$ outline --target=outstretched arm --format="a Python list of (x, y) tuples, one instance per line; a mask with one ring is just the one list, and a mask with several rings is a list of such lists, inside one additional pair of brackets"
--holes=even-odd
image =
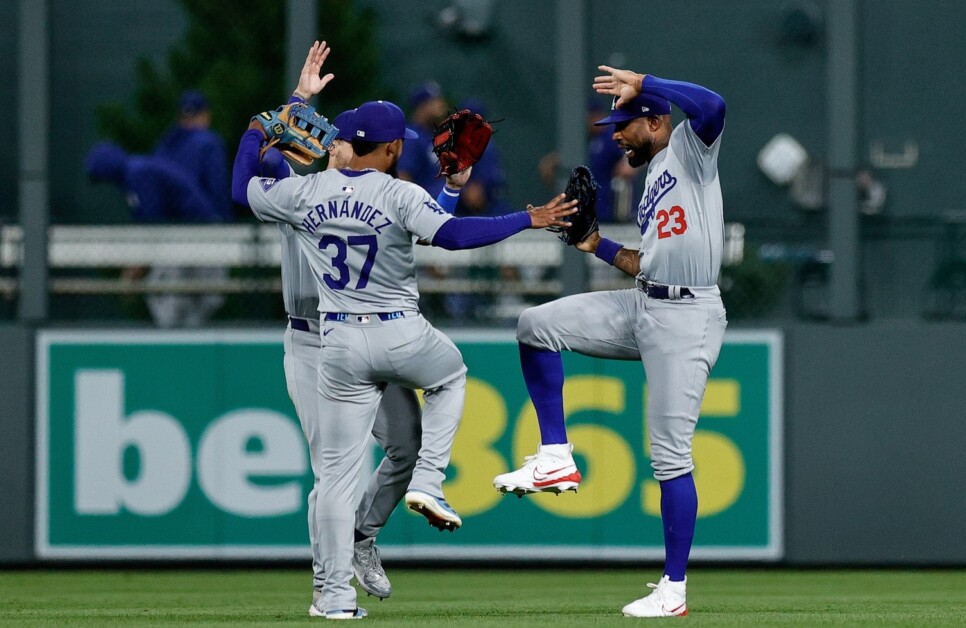
[(451, 250), (477, 248), (498, 242), (528, 228), (540, 229), (552, 226), (568, 226), (568, 222), (563, 221), (564, 217), (574, 213), (577, 200), (565, 202), (565, 194), (560, 194), (544, 205), (536, 207), (529, 205), (527, 211), (492, 217), (472, 217), (452, 218), (442, 225), (433, 238), (432, 245)]
[(598, 93), (618, 96), (618, 106), (628, 103), (642, 92), (665, 98), (678, 107), (688, 116), (691, 127), (707, 147), (713, 144), (723, 130), (726, 110), (725, 103), (720, 95), (704, 87), (688, 82), (669, 80), (601, 65), (599, 69), (607, 74), (594, 78), (594, 88)]

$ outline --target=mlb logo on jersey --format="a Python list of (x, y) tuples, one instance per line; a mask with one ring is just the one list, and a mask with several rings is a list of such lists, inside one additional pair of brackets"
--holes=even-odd
[(343, 186), (342, 188), (342, 192), (347, 195), (352, 195), (354, 192), (354, 186)]

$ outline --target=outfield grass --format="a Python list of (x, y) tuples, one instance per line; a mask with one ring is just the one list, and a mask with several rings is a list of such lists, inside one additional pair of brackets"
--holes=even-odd
[[(79, 625), (102, 626), (173, 626), (296, 624), (324, 621), (306, 616), (311, 594), (308, 572), (272, 570), (240, 571), (96, 570), (92, 571), (26, 571), (0, 572), (0, 625), (21, 626)], [(689, 618), (662, 621), (687, 621), (689, 625), (898, 625), (913, 626), (966, 625), (966, 571), (818, 571), (693, 569), (689, 575)], [(621, 618), (621, 606), (644, 593), (645, 576), (655, 579), (658, 570), (483, 571), (465, 570), (390, 570), (395, 593), (382, 603), (361, 593), (360, 604), (370, 611), (369, 623), (421, 626), (548, 626), (621, 625), (643, 621)]]

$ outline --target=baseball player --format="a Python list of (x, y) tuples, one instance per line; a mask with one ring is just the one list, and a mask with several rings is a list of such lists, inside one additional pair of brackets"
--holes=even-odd
[[(685, 571), (696, 521), (697, 499), (692, 473), (691, 444), (708, 376), (718, 356), (727, 322), (717, 283), (723, 244), (722, 200), (717, 165), (726, 106), (720, 95), (699, 86), (599, 65), (605, 74), (594, 79), (596, 92), (615, 96), (611, 114), (595, 124), (613, 126), (613, 139), (621, 146), (631, 167), (647, 165), (645, 191), (638, 207), (638, 223), (642, 233), (639, 249), (625, 248), (595, 231), (576, 246), (636, 278), (637, 288), (569, 296), (522, 312), (517, 330), (523, 374), (540, 423), (542, 442), (536, 455), (528, 458), (522, 469), (495, 477), (494, 484), (502, 492), (575, 491), (581, 480), (566, 434), (562, 398), (564, 375), (560, 352), (566, 350), (596, 357), (643, 361), (648, 385), (646, 405), (651, 464), (660, 486), (666, 555), (664, 574), (650, 595), (624, 606), (623, 613), (636, 618), (687, 614)], [(688, 119), (672, 129), (670, 103), (683, 110)]]
[[(384, 599), (391, 594), (391, 584), (383, 569), (375, 538), (405, 494), (414, 468), (421, 439), (420, 413), (419, 404), (414, 391), (390, 384), (386, 387), (372, 432), (386, 455), (373, 475), (357, 510), (352, 569), (361, 587), (370, 594)], [(318, 288), (305, 257), (301, 253), (296, 242), (294, 228), (284, 223), (276, 223), (282, 236), (281, 270), (283, 299), (289, 322), (284, 338), (284, 366), (288, 390), (308, 442), (319, 445), (317, 407), (317, 375), (320, 344), (318, 313)], [(315, 518), (315, 497), (318, 490), (318, 463), (322, 453), (314, 448), (310, 451), (315, 481), (308, 497), (308, 521), (313, 560), (313, 604), (308, 611), (313, 615), (320, 614), (316, 607), (325, 580)], [(310, 49), (297, 86), (289, 103), (307, 100), (321, 91), (323, 84), (319, 75), (325, 51), (317, 41)], [(332, 122), (340, 131), (328, 151), (328, 170), (347, 167), (351, 158), (352, 110), (340, 113)], [(261, 174), (279, 179), (296, 176), (279, 151), (272, 147), (262, 157)], [(452, 213), (472, 169), (445, 179), (445, 191), (436, 199), (440, 205)], [(461, 523), (455, 513), (445, 513), (446, 518), (428, 517), (436, 527), (453, 529)], [(387, 408), (394, 410), (391, 421)]]
[(321, 350), (318, 365), (318, 442), (309, 445), (320, 452), (315, 512), (325, 580), (317, 606), (330, 619), (362, 618), (366, 611), (357, 607), (355, 590), (350, 586), (354, 520), (353, 501), (370, 432), (387, 383), (424, 391), (421, 444), (406, 499), (407, 507), (441, 513), (453, 512), (442, 496), (442, 484), (463, 405), (466, 368), (457, 347), (419, 314), (413, 248), (417, 240), (450, 249), (474, 248), (497, 242), (525, 229), (563, 226), (574, 205), (559, 195), (545, 205), (499, 218), (456, 218), (445, 211), (420, 187), (385, 174), (397, 164), (406, 139), (414, 138), (399, 107), (385, 100), (360, 104), (353, 114), (353, 154), (348, 167), (284, 180), (258, 177), (258, 153), (266, 134), (256, 121), (242, 137), (233, 171), (233, 199), (250, 207), (261, 220), (286, 223), (294, 228), (298, 245), (320, 289)]

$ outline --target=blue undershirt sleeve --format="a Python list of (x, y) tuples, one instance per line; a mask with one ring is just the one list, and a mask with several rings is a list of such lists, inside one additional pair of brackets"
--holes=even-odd
[(232, 177), (232, 198), (235, 203), (251, 208), (247, 196), (248, 183), (253, 178), (259, 176), (259, 152), (263, 136), (258, 130), (250, 129), (244, 133), (241, 139), (234, 163)]
[(433, 238), (432, 244), (448, 250), (456, 250), (476, 248), (499, 242), (513, 235), (530, 227), (532, 223), (527, 212), (523, 211), (506, 215), (491, 217), (455, 217), (449, 220), (440, 227)]
[(694, 132), (707, 146), (711, 146), (723, 130), (726, 110), (725, 102), (721, 96), (714, 92), (696, 84), (659, 78), (647, 74), (642, 82), (642, 92), (665, 98), (678, 107), (685, 113)]

